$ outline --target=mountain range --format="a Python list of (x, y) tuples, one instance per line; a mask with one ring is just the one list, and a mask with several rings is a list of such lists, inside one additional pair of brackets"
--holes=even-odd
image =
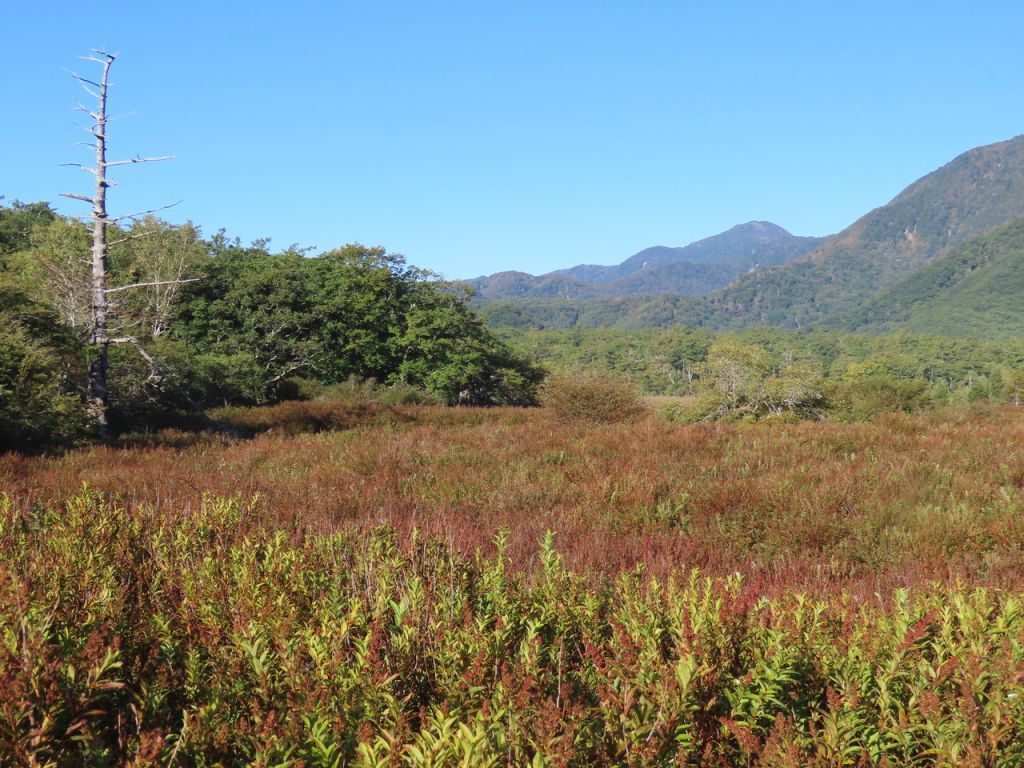
[(682, 248), (651, 247), (610, 268), (583, 265), (537, 277), (509, 272), (469, 281), (494, 323), (530, 327), (569, 327), (575, 325), (653, 326), (677, 324), (723, 328), (759, 325), (789, 328), (828, 327), (872, 331), (904, 329), (942, 331), (949, 335), (997, 336), (1024, 330), (1013, 307), (1024, 306), (1024, 278), (1024, 149), (1024, 135), (1010, 140), (972, 149), (913, 183), (889, 203), (866, 214), (844, 230), (827, 238), (801, 238), (767, 222), (751, 222)]
[(655, 246), (642, 250), (615, 266), (581, 265), (537, 276), (513, 270), (467, 281), (481, 300), (514, 298), (556, 298), (581, 300), (657, 294), (703, 295), (728, 285), (753, 269), (787, 263), (821, 244), (822, 238), (794, 236), (781, 227), (769, 222), (756, 221), (736, 226), (725, 232), (682, 247)]

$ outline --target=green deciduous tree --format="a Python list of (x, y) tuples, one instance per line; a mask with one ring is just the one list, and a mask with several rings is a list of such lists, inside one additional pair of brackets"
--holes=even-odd
[(247, 248), (219, 240), (202, 281), (185, 288), (171, 336), (184, 342), (193, 353), (210, 362), (243, 356), (250, 361), (241, 368), (257, 372), (261, 381), (257, 402), (274, 400), (289, 377), (299, 376), (333, 384), (353, 377), (417, 385), (451, 403), (490, 403), (525, 404), (533, 401), (540, 371), (514, 355), (470, 310), (463, 295), (453, 286), (407, 264), (401, 256), (354, 244), (310, 258), (294, 250), (272, 255), (261, 242)]
[(826, 406), (823, 381), (819, 372), (806, 363), (798, 362), (786, 354), (778, 366), (773, 365), (772, 356), (762, 347), (725, 338), (712, 344), (708, 350), (706, 362), (699, 368), (703, 387), (710, 406), (708, 418), (759, 418), (792, 414), (804, 417), (819, 417)]

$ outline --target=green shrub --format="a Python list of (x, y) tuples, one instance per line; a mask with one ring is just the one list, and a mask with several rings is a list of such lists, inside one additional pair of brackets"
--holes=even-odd
[(562, 420), (604, 423), (626, 421), (637, 417), (646, 410), (641, 399), (633, 387), (626, 382), (596, 377), (551, 379), (541, 390), (541, 403)]
[(443, 405), (442, 399), (421, 388), (405, 382), (398, 382), (386, 387), (378, 387), (373, 396), (374, 401), (386, 406), (401, 405)]
[(836, 389), (834, 398), (838, 415), (855, 420), (865, 420), (883, 413), (899, 412), (914, 413), (930, 408), (933, 404), (928, 385), (924, 380), (901, 380), (890, 376), (874, 375), (840, 384)]
[(718, 398), (704, 394), (700, 396), (683, 399), (662, 405), (659, 409), (659, 413), (665, 420), (675, 424), (694, 424), (716, 418), (719, 408), (720, 402)]
[[(593, 584), (566, 565), (549, 531), (526, 575), (515, 573), (506, 554), (507, 538), (498, 534), (494, 555), (466, 558), (437, 540), (403, 539), (390, 527), (293, 536), (258, 522), (256, 506), (213, 496), (173, 514), (149, 505), (120, 505), (85, 490), (55, 506), (34, 506), (0, 495), (0, 758), (2, 766), (280, 766), (330, 768), (461, 766), (846, 766), (1021, 765), (1024, 760), (1024, 611), (1015, 592), (935, 586), (894, 592), (866, 602), (844, 593), (823, 601), (788, 592), (755, 600), (740, 575), (714, 580), (681, 571), (660, 582), (635, 571)], [(653, 510), (666, 524), (687, 530), (687, 497)]]
[(287, 401), (291, 400), (306, 401), (320, 397), (325, 389), (325, 385), (314, 379), (302, 377), (293, 377), (283, 380), (277, 390), (277, 396), (280, 401)]
[(81, 399), (70, 391), (59, 362), (54, 359), (53, 351), (38, 343), (21, 327), (7, 328), (0, 340), (0, 450), (64, 444), (74, 441), (85, 434), (85, 416)]

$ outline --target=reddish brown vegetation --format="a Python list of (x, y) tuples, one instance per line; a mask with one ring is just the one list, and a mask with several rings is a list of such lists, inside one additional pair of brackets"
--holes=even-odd
[[(545, 530), (553, 529), (570, 568), (610, 573), (642, 563), (656, 575), (697, 566), (713, 576), (741, 571), (751, 592), (773, 594), (788, 586), (825, 592), (849, 587), (862, 594), (936, 580), (1020, 587), (1024, 544), (1024, 416), (1015, 410), (882, 418), (874, 423), (737, 424), (671, 425), (652, 418), (635, 424), (588, 426), (555, 422), (545, 411), (353, 407), (294, 404), (276, 420), (270, 412), (232, 413), (232, 419), (252, 430), (271, 429), (250, 440), (165, 434), (166, 446), (85, 449), (57, 458), (0, 457), (0, 484), (24, 507), (58, 502), (84, 485), (121, 496), (127, 504), (150, 503), (172, 516), (196, 508), (205, 494), (258, 499), (263, 519), (287, 530), (331, 531), (341, 526), (393, 524), (404, 537), (415, 527), (464, 551), (489, 548), (498, 528), (509, 530), (509, 555), (516, 566), (526, 564)], [(314, 432), (288, 436), (300, 422)]]

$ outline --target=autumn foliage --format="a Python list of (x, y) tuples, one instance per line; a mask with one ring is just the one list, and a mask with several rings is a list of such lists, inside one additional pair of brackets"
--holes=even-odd
[[(601, 425), (554, 420), (546, 410), (487, 410), (299, 403), (287, 411), (220, 414), (249, 425), (248, 435), (164, 433), (149, 442), (83, 449), (57, 457), (0, 456), (0, 718), (0, 764), (44, 766), (287, 766), (1012, 765), (1024, 761), (1024, 616), (1020, 610), (1024, 420), (1015, 409), (888, 416), (869, 423), (669, 424), (655, 418)], [(293, 435), (279, 424), (297, 422), (308, 408), (309, 430)]]

